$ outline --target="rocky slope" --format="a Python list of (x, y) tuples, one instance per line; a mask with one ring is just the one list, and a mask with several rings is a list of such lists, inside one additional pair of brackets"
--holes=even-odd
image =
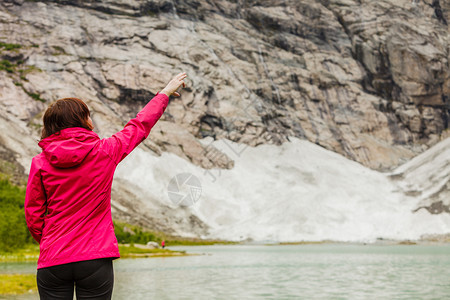
[[(181, 98), (172, 99), (167, 111), (141, 149), (151, 158), (170, 153), (204, 169), (232, 169), (237, 158), (218, 151), (213, 143), (201, 144), (203, 137), (233, 141), (234, 153), (240, 155), (240, 149), (266, 144), (280, 145), (292, 137), (305, 139), (373, 169), (390, 170), (448, 136), (450, 79), (449, 74), (449, 37), (447, 23), (450, 16), (450, 2), (441, 0), (385, 0), (259, 1), (165, 0), (41, 1), (5, 0), (0, 3), (0, 106), (0, 147), (1, 171), (14, 174), (15, 181), (23, 181), (31, 157), (40, 151), (35, 142), (39, 137), (42, 112), (48, 103), (62, 97), (76, 96), (86, 101), (92, 110), (94, 124), (100, 136), (108, 136), (119, 130), (126, 120), (131, 117), (177, 72), (186, 71), (189, 75), (188, 87)], [(125, 172), (117, 180), (114, 193), (116, 214), (140, 224), (176, 232), (205, 234), (207, 226), (190, 212), (181, 208), (169, 210), (161, 199), (154, 199), (145, 211), (135, 208), (130, 199), (145, 199), (145, 188), (135, 188)]]

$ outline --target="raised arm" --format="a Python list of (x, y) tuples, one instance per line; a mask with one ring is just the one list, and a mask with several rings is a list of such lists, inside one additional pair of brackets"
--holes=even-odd
[(162, 91), (157, 94), (137, 115), (136, 117), (128, 122), (123, 129), (109, 138), (103, 140), (104, 148), (107, 153), (116, 164), (120, 162), (146, 138), (147, 138), (152, 128), (163, 114), (168, 104), (169, 98), (170, 95), (179, 96), (181, 95), (176, 91), (181, 86), (185, 87), (185, 83), (183, 80), (187, 77), (186, 73), (180, 73), (173, 78)]
[(44, 218), (47, 208), (47, 199), (45, 194), (41, 176), (39, 168), (36, 165), (33, 158), (30, 170), (26, 192), (25, 201), (24, 205), (26, 222), (29, 230), (34, 239), (39, 243), (41, 239), (44, 225)]

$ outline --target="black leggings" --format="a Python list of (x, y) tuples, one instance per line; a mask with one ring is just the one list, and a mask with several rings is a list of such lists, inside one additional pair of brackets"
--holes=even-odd
[(111, 299), (114, 281), (114, 276), (112, 260), (111, 258), (97, 259), (77, 262), (38, 269), (37, 274), (37, 282), (40, 299), (51, 299), (72, 300), (74, 292), (74, 284), (76, 291), (76, 298), (80, 300), (83, 299), (95, 299), (102, 300)]

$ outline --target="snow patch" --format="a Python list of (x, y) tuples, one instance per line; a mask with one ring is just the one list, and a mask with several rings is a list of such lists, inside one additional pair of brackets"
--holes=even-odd
[[(415, 212), (421, 198), (404, 195), (397, 182), (390, 179), (389, 175), (369, 169), (340, 155), (309, 142), (295, 138), (289, 138), (291, 142), (286, 142), (280, 146), (268, 145), (249, 147), (226, 140), (213, 141), (213, 145), (235, 160), (235, 168), (228, 170), (213, 169), (204, 170), (171, 153), (164, 153), (158, 158), (138, 147), (118, 168), (115, 176), (133, 183), (150, 199), (157, 199), (169, 208), (172, 204), (168, 197), (167, 188), (171, 179), (178, 174), (188, 172), (199, 178), (202, 188), (200, 200), (188, 209), (210, 227), (209, 238), (218, 238), (230, 240), (281, 241), (316, 241), (325, 240), (370, 242), (378, 238), (389, 239), (418, 239), (425, 234), (444, 234), (450, 232), (450, 214), (432, 215), (423, 209)], [(421, 159), (418, 164), (432, 164), (435, 160)], [(408, 169), (405, 165), (393, 173), (403, 173)], [(431, 172), (436, 169), (430, 166), (424, 172)], [(440, 151), (445, 151), (448, 147), (439, 146)], [(210, 143), (208, 139), (202, 143)], [(448, 153), (442, 157), (448, 158)]]

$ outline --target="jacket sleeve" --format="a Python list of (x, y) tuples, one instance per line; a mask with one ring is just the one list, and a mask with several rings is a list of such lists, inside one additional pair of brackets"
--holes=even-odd
[(34, 158), (31, 165), (26, 191), (25, 202), (24, 206), (26, 222), (29, 230), (34, 239), (39, 243), (41, 239), (44, 225), (44, 217), (47, 210), (47, 199), (45, 193), (39, 168), (37, 167)]
[(136, 118), (130, 120), (123, 129), (109, 138), (103, 140), (103, 146), (104, 150), (115, 163), (118, 164), (140, 144), (143, 140), (147, 138), (152, 128), (163, 114), (169, 102), (169, 98), (167, 95), (158, 93), (137, 115)]

